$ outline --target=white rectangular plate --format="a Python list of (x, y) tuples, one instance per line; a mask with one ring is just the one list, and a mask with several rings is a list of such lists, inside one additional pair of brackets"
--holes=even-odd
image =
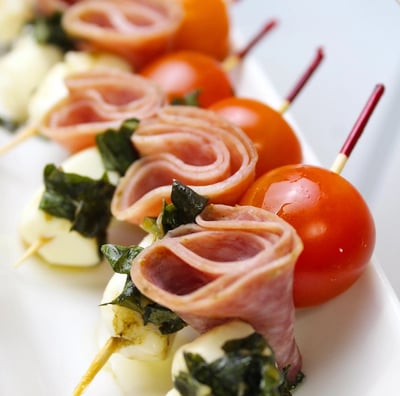
[[(98, 332), (100, 319), (98, 306), (105, 286), (112, 274), (106, 263), (90, 269), (68, 269), (51, 266), (35, 258), (29, 260), (16, 270), (11, 265), (21, 256), (23, 249), (18, 237), (17, 228), (20, 211), (41, 184), (43, 166), (48, 162), (60, 163), (66, 156), (62, 149), (41, 139), (35, 138), (0, 158), (0, 341), (0, 395), (18, 396), (70, 395), (98, 349)], [(317, 396), (358, 395), (369, 396), (392, 395), (398, 392), (398, 369), (400, 362), (400, 311), (397, 299), (377, 263), (371, 263), (365, 274), (349, 291), (323, 306), (298, 311), (296, 327), (298, 343), (304, 359), (305, 382), (294, 392), (299, 396)], [(281, 102), (271, 84), (255, 62), (249, 59), (235, 72), (237, 94), (258, 99), (277, 107)], [(132, 389), (136, 372), (120, 374), (131, 378), (125, 382), (125, 391), (118, 386), (110, 370), (107, 366), (88, 389), (86, 394), (96, 396), (144, 395), (144, 391), (138, 392)], [(301, 132), (296, 128), (303, 143), (307, 163), (316, 163), (316, 158), (308, 147)], [(4, 133), (0, 133), (0, 144), (10, 137)], [(146, 390), (145, 395), (150, 396), (151, 392)], [(154, 383), (158, 379), (155, 372)]]

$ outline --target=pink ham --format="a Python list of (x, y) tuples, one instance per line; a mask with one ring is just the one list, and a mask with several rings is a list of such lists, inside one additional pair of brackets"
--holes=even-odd
[(301, 358), (294, 335), (295, 310), (292, 295), (293, 272), (296, 260), (302, 249), (302, 242), (292, 227), (279, 217), (263, 209), (247, 206), (209, 205), (198, 217), (195, 224), (181, 226), (170, 232), (163, 238), (144, 250), (137, 256), (132, 265), (131, 275), (134, 283), (147, 297), (173, 310), (195, 329), (202, 333), (223, 322), (233, 319), (240, 319), (250, 324), (265, 337), (275, 351), (277, 362), (282, 369), (290, 364), (289, 379), (293, 381), (301, 366)]
[(95, 135), (104, 131), (109, 128), (118, 128), (125, 119), (132, 118), (145, 119), (154, 115), (166, 102), (166, 97), (154, 83), (140, 76), (128, 72), (114, 69), (99, 68), (69, 76), (65, 81), (68, 91), (68, 96), (60, 101), (50, 109), (44, 118), (40, 127), (40, 132), (46, 136), (62, 145), (72, 152), (94, 145), (95, 141)]
[(257, 160), (257, 153), (251, 141), (243, 131), (211, 111), (188, 106), (166, 106), (159, 111), (158, 116), (141, 123), (131, 139), (142, 157), (129, 168), (124, 178), (120, 181), (112, 202), (112, 214), (118, 219), (139, 225), (145, 216), (157, 216), (161, 211), (163, 199), (168, 201), (171, 193), (172, 180), (176, 179), (190, 187), (198, 193), (207, 197), (214, 203), (235, 204), (254, 180), (255, 165)]
[(77, 39), (87, 47), (120, 55), (129, 61), (133, 65), (138, 68), (171, 48), (174, 36), (183, 21), (183, 10), (180, 1), (176, 0), (85, 0), (77, 3), (69, 7), (65, 12), (63, 18), (63, 26), (68, 34)]
[(50, 15), (58, 11), (63, 12), (70, 6), (83, 0), (36, 0), (35, 2), (35, 6), (38, 12), (43, 15)]

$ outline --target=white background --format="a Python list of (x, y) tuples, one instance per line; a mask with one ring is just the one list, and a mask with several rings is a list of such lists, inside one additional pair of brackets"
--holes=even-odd
[(318, 47), (324, 47), (325, 58), (316, 73), (291, 107), (290, 112), (311, 145), (323, 166), (329, 168), (377, 82), (386, 86), (385, 93), (378, 105), (342, 174), (359, 189), (368, 203), (375, 218), (377, 230), (377, 242), (375, 257), (384, 270), (396, 292), (400, 297), (400, 246), (399, 239), (400, 215), (398, 209), (400, 193), (400, 4), (395, 0), (342, 0), (328, 1), (306, 0), (241, 0), (232, 6), (233, 21), (245, 38), (251, 38), (264, 23), (272, 18), (278, 19), (278, 25), (252, 52), (274, 84), (278, 92), (284, 97), (289, 93), (295, 82), (313, 58)]

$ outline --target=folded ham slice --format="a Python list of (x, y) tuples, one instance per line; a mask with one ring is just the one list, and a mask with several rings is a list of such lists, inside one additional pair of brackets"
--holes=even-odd
[(301, 366), (301, 357), (294, 336), (295, 311), (292, 294), (293, 273), (296, 260), (302, 249), (302, 242), (292, 227), (276, 215), (263, 209), (247, 206), (208, 205), (197, 218), (195, 224), (180, 226), (141, 252), (132, 263), (131, 275), (134, 283), (147, 297), (173, 310), (195, 329), (202, 333), (221, 323), (236, 318), (251, 324), (255, 330), (264, 336), (274, 350), (278, 364), (282, 368), (290, 366), (288, 379), (293, 381)]
[(171, 48), (173, 38), (183, 20), (183, 9), (180, 0), (88, 0), (75, 3), (66, 10), (63, 17), (63, 25), (67, 33), (77, 39), (87, 47), (120, 55), (131, 62), (131, 64), (138, 68)]
[(45, 15), (50, 15), (56, 12), (64, 12), (69, 6), (84, 0), (38, 0), (34, 1), (36, 9), (40, 14)]
[(72, 153), (95, 144), (95, 135), (104, 131), (109, 128), (118, 128), (124, 120), (131, 118), (145, 119), (154, 115), (160, 108), (166, 104), (166, 97), (156, 85), (149, 80), (129, 72), (115, 69), (99, 68), (67, 76), (65, 82), (68, 91), (68, 95), (55, 104), (45, 115), (39, 128), (41, 133), (62, 145)]
[(132, 141), (142, 158), (133, 163), (119, 183), (112, 201), (112, 213), (118, 219), (136, 224), (140, 224), (145, 216), (157, 216), (161, 212), (163, 200), (169, 201), (173, 179), (175, 179), (188, 186), (214, 203), (235, 204), (254, 180), (257, 152), (248, 136), (241, 130), (211, 111), (188, 106), (166, 106), (159, 111), (157, 117), (142, 122), (132, 137)]

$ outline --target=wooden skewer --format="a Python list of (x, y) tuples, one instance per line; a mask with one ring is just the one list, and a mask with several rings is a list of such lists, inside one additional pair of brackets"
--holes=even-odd
[(112, 355), (114, 353), (119, 350), (126, 341), (121, 337), (110, 337), (105, 344), (97, 354), (79, 383), (76, 387), (73, 393), (73, 396), (78, 396), (82, 395), (84, 391), (107, 362)]
[(227, 57), (222, 63), (222, 68), (227, 72), (233, 70), (240, 62), (253, 48), (263, 37), (277, 25), (277, 21), (273, 19), (265, 24), (261, 30), (255, 35), (243, 49)]
[(312, 62), (305, 72), (298, 81), (292, 90), (287, 96), (281, 105), (278, 111), (280, 114), (284, 114), (303, 88), (324, 58), (324, 54), (323, 49), (319, 47), (316, 55)]
[(40, 249), (41, 248), (53, 239), (52, 237), (41, 237), (36, 241), (29, 246), (29, 247), (24, 253), (13, 265), (14, 269), (18, 267), (25, 261), (29, 258), (36, 254)]
[(375, 108), (384, 92), (385, 89), (383, 84), (377, 84), (372, 93), (365, 106), (352, 129), (349, 134), (333, 163), (330, 169), (334, 172), (340, 174), (344, 167), (349, 157), (367, 124)]
[(36, 126), (30, 125), (32, 126), (28, 126), (20, 132), (19, 132), (15, 135), (13, 139), (12, 139), (2, 146), (0, 148), (0, 155), (2, 155), (6, 153), (21, 143), (29, 138), (34, 136), (38, 134), (38, 130)]

